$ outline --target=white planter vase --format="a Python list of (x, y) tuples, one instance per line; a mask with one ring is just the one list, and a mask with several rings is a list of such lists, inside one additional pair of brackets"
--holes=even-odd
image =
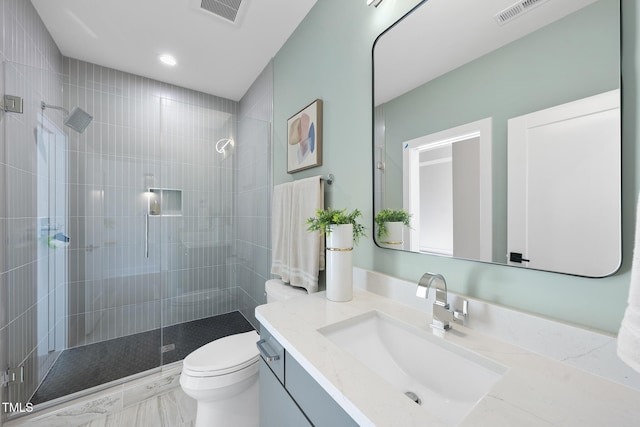
[(328, 300), (339, 302), (344, 302), (352, 300), (353, 296), (353, 264), (352, 260), (353, 242), (353, 227), (350, 223), (340, 225), (332, 225), (331, 232), (326, 235), (326, 296)]
[(404, 224), (401, 222), (384, 222), (387, 232), (383, 237), (382, 235), (381, 243), (389, 245), (403, 245), (403, 238)]

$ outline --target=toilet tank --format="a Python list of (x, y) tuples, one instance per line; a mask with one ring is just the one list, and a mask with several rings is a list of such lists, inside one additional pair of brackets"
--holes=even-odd
[(286, 300), (294, 297), (308, 294), (306, 289), (292, 286), (285, 283), (278, 279), (272, 279), (265, 282), (265, 291), (267, 295), (267, 303)]

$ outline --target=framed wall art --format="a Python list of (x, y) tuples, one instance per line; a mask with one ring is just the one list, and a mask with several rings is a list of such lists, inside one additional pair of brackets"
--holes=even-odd
[(317, 99), (287, 120), (287, 173), (292, 173), (306, 169), (316, 167), (322, 165), (322, 99)]

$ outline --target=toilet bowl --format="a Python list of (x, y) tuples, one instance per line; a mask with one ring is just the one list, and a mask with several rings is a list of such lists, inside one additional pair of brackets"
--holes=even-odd
[(180, 385), (185, 393), (197, 401), (197, 409), (195, 427), (220, 426), (256, 427), (259, 423), (258, 415), (258, 385), (259, 357), (256, 343), (260, 336), (254, 331), (223, 337), (211, 342), (190, 353), (183, 361), (183, 368), (180, 378)]
[[(256, 343), (260, 336), (254, 331), (219, 338), (203, 346), (188, 355), (183, 362), (183, 368), (180, 378), (180, 385), (186, 394), (197, 401), (197, 409), (195, 427), (233, 426), (238, 427), (257, 427), (259, 423), (259, 387), (258, 383), (259, 355)], [(265, 281), (265, 288), (268, 303), (287, 299), (308, 294), (305, 289), (293, 287), (277, 279)]]

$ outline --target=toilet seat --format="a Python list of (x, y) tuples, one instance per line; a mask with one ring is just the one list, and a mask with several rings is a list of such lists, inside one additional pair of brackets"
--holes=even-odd
[(231, 374), (249, 367), (257, 363), (259, 359), (259, 355), (256, 343), (259, 339), (259, 335), (254, 331), (237, 334), (218, 339), (203, 346), (188, 355), (183, 361), (183, 373), (192, 377), (213, 377)]

